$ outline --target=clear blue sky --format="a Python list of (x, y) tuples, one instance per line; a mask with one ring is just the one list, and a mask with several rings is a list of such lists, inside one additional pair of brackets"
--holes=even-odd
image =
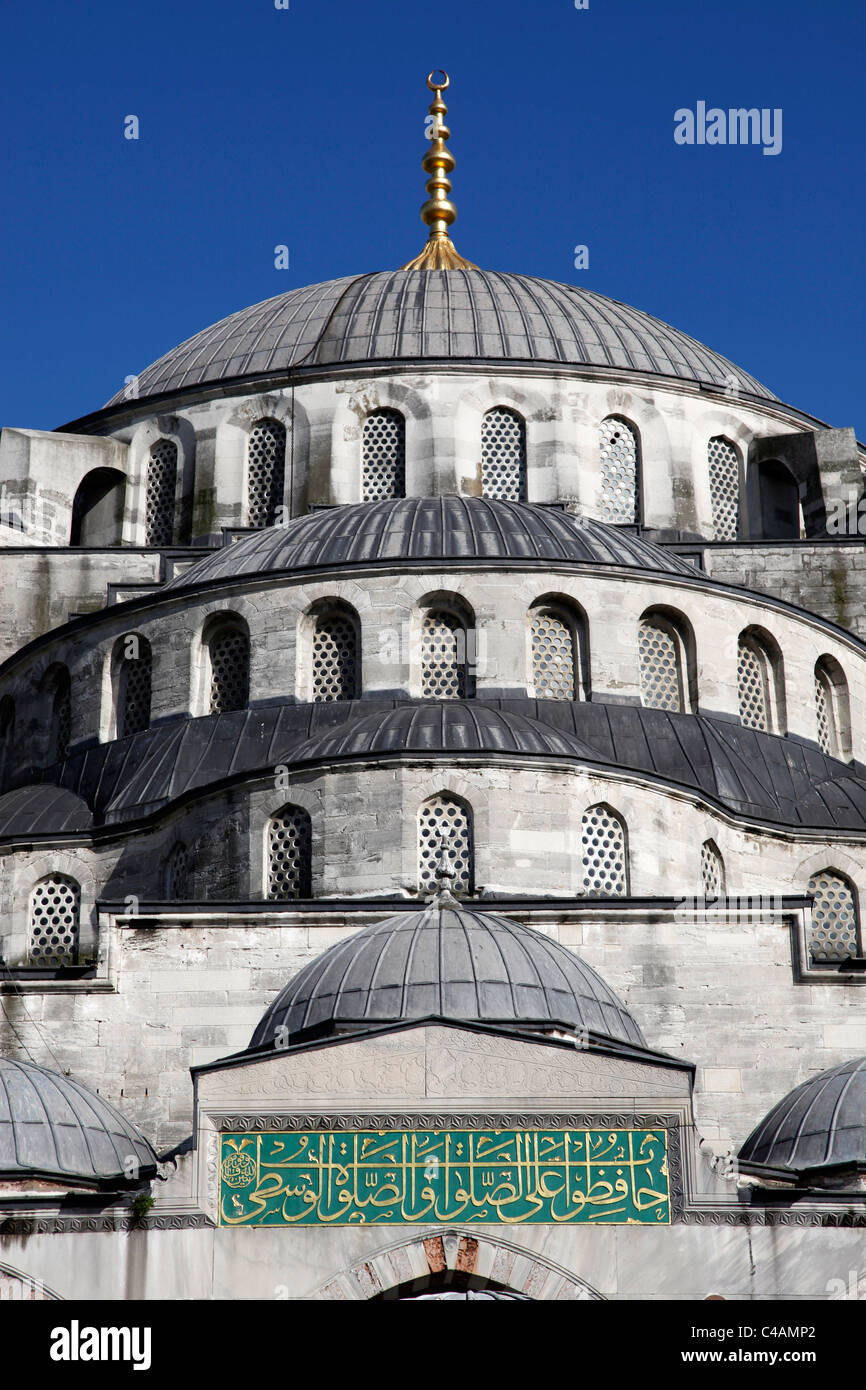
[[(250, 303), (310, 282), (398, 266), (422, 249), (425, 74), (437, 64), (449, 69), (457, 247), (482, 267), (523, 272), (586, 286), (651, 312), (727, 355), (792, 404), (865, 439), (864, 132), (862, 85), (866, 47), (864, 0), (725, 0), (593, 0), (580, 12), (571, 0), (437, 0), (434, 5), (395, 0), (291, 0), (287, 12), (268, 0), (148, 0), (139, 4), (43, 0), (7, 8), (4, 18), (2, 261), (3, 370), (0, 374), (0, 424), (50, 429), (100, 406), (132, 374), (199, 329)], [(756, 148), (675, 145), (674, 111), (703, 101), (721, 107), (783, 108), (783, 148), (775, 158)], [(123, 120), (132, 113), (140, 119), (140, 140), (123, 139)], [(589, 245), (589, 270), (574, 270), (574, 245)], [(273, 247), (290, 247), (290, 270), (275, 270)]]

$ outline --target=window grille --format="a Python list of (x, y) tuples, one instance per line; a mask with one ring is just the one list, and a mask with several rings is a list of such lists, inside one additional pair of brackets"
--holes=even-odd
[(815, 699), (817, 720), (818, 740), (822, 751), (829, 757), (839, 757), (839, 743), (836, 723), (832, 684), (827, 674), (819, 668), (815, 672)]
[(450, 882), (453, 891), (468, 893), (472, 891), (473, 869), (473, 853), (471, 812), (463, 803), (445, 793), (429, 799), (421, 808), (419, 816), (419, 884), (422, 891), (436, 889), (436, 876), (442, 849), (442, 835), (446, 836), (446, 845), (451, 868), (455, 876)]
[(68, 676), (60, 677), (55, 693), (53, 707), (53, 761), (59, 762), (65, 759), (68, 753), (71, 736), (71, 699)]
[(121, 696), (121, 708), (118, 723), (118, 737), (127, 737), (147, 730), (150, 724), (152, 664), (150, 646), (143, 640), (139, 638), (139, 656), (135, 658), (121, 656), (120, 678)]
[(533, 613), (531, 627), (533, 670), (533, 682), (537, 698), (572, 700), (576, 699), (576, 643), (573, 628), (564, 618), (550, 610)]
[(713, 437), (708, 443), (708, 465), (714, 532), (715, 540), (736, 540), (738, 535), (739, 505), (739, 457), (736, 449), (725, 437)]
[(184, 843), (177, 843), (166, 857), (164, 868), (164, 888), (166, 899), (173, 901), (182, 901), (189, 897), (191, 874), (191, 855)]
[(146, 478), (146, 545), (151, 546), (167, 546), (172, 544), (175, 517), (178, 452), (175, 442), (163, 439), (154, 444), (151, 449)]
[(621, 420), (612, 417), (603, 421), (600, 427), (601, 481), (601, 504), (602, 520), (614, 524), (635, 524), (639, 519), (639, 493), (637, 437), (633, 430)]
[(726, 894), (724, 863), (722, 857), (718, 849), (712, 841), (708, 840), (702, 845), (701, 854), (701, 867), (703, 890), (704, 896), (708, 899), (716, 899)]
[(646, 708), (683, 712), (683, 700), (680, 644), (675, 634), (668, 626), (650, 619), (642, 619), (639, 626), (638, 647), (642, 703)]
[(210, 708), (212, 713), (222, 713), (246, 708), (249, 695), (249, 640), (247, 634), (239, 629), (235, 628), (217, 632), (209, 642), (211, 671)]
[(248, 523), (251, 528), (264, 528), (274, 524), (278, 508), (283, 502), (285, 477), (286, 429), (279, 421), (266, 419), (257, 422), (250, 431), (248, 445)]
[(738, 645), (738, 691), (740, 719), (743, 726), (767, 732), (770, 728), (770, 701), (768, 659), (763, 651), (753, 642), (741, 639)]
[(357, 690), (357, 647), (355, 625), (350, 615), (339, 612), (322, 613), (316, 620), (313, 637), (312, 665), (313, 671), (313, 702), (325, 702), (355, 699)]
[(818, 873), (809, 880), (808, 893), (813, 899), (810, 950), (812, 961), (818, 963), (838, 962), (860, 955), (858, 911), (854, 894), (849, 882), (830, 869)]
[(590, 896), (621, 896), (627, 894), (627, 879), (625, 833), (624, 824), (617, 815), (604, 805), (596, 805), (585, 811), (582, 820), (582, 841), (584, 893)]
[(468, 693), (466, 661), (466, 628), (459, 616), (445, 611), (430, 611), (425, 614), (422, 627), (422, 697), (438, 699), (465, 699)]
[(53, 875), (37, 883), (31, 896), (28, 959), (32, 966), (58, 967), (77, 963), (79, 939), (80, 909), (80, 887), (74, 880), (61, 875)]
[(302, 808), (288, 805), (271, 820), (269, 832), (268, 897), (275, 901), (311, 897), (311, 822), (309, 814)]
[(525, 422), (518, 413), (503, 407), (497, 407), (487, 412), (483, 417), (481, 444), (482, 497), (507, 501), (525, 501), (527, 496), (526, 479), (527, 460), (526, 455)]
[(405, 420), (397, 410), (382, 409), (371, 412), (366, 418), (363, 430), (362, 451), (363, 500), (367, 502), (405, 497)]

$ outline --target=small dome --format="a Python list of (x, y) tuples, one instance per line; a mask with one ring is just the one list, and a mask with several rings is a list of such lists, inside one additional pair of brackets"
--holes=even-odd
[(85, 799), (68, 789), (48, 784), (22, 786), (0, 795), (0, 838), (18, 837), (32, 833), (75, 831), (87, 830), (92, 826), (93, 817)]
[(158, 1158), (148, 1141), (109, 1103), (73, 1079), (31, 1063), (0, 1057), (0, 1178), (33, 1177), (88, 1180), (122, 1177), (129, 1169), (129, 1159), (134, 1159), (140, 1173), (154, 1169)]
[(742, 1146), (739, 1155), (741, 1160), (798, 1171), (859, 1160), (866, 1163), (866, 1056), (843, 1063), (808, 1080), (789, 1092), (754, 1130)]
[[(723, 389), (735, 381), (741, 393), (775, 400), (770, 391), (725, 358), (684, 333), (642, 311), (589, 290), (531, 276), (466, 269), (418, 271), (405, 269), (343, 278), (299, 288), (241, 310), (196, 334), (138, 374), (138, 397), (152, 397), (221, 382), (278, 377), (292, 371), (353, 363), (447, 361), (525, 362), (610, 369), (695, 382)], [(109, 404), (125, 403), (122, 391)]]
[(199, 561), (168, 584), (167, 588), (187, 588), (262, 573), (399, 561), (434, 562), (438, 560), (552, 562), (625, 566), (642, 570), (695, 575), (695, 568), (687, 561), (624, 530), (590, 519), (577, 519), (555, 507), (448, 495), (432, 498), (412, 498), (345, 505), (311, 513), (287, 524), (259, 531)]
[(361, 1031), (389, 1024), (434, 1018), (456, 1023), (497, 1024), (537, 1034), (555, 1028), (587, 1031), (630, 1046), (646, 1047), (637, 1023), (597, 973), (568, 949), (529, 927), (478, 911), (448, 897), (435, 899), (423, 911), (410, 911), (372, 925), (326, 950), (288, 983), (265, 1013), (251, 1040), (250, 1049), (272, 1046), (280, 1029), (291, 1043), (337, 1032)]
[(392, 753), (449, 753), (454, 754), (488, 752), (537, 756), (593, 759), (597, 756), (590, 747), (573, 735), (521, 714), (503, 712), (481, 701), (455, 701), (414, 704), (350, 720), (307, 739), (287, 755), (289, 762), (295, 764)]

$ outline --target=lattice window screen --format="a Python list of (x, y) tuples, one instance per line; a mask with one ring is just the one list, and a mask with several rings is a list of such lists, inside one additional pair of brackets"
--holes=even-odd
[(34, 888), (30, 903), (29, 942), (28, 961), (33, 966), (58, 967), (77, 963), (79, 938), (80, 910), (80, 887), (75, 881), (61, 875), (53, 875), (39, 882)]
[(365, 420), (362, 442), (362, 458), (363, 498), (365, 502), (405, 497), (405, 420), (397, 410), (381, 409), (370, 413)]
[(312, 844), (310, 815), (301, 807), (286, 806), (272, 819), (269, 830), (268, 897), (274, 900), (285, 900), (311, 897), (311, 854)]
[(177, 843), (167, 855), (164, 865), (164, 889), (167, 900), (184, 900), (189, 897), (192, 862), (190, 851), (183, 843)]
[(533, 682), (536, 694), (540, 698), (573, 700), (577, 697), (576, 684), (577, 645), (572, 627), (563, 617), (552, 611), (541, 611), (533, 614), (531, 628), (533, 668)]
[(468, 691), (466, 660), (466, 628), (458, 616), (449, 612), (433, 610), (426, 613), (422, 625), (422, 697), (438, 699), (462, 699), (467, 697)]
[(724, 896), (726, 890), (724, 865), (722, 857), (712, 840), (708, 840), (702, 845), (701, 854), (701, 866), (703, 890), (704, 896), (709, 899), (714, 899)]
[(340, 612), (322, 613), (315, 621), (312, 648), (313, 702), (325, 702), (355, 699), (357, 690), (357, 647), (355, 626), (350, 616)]
[(708, 447), (708, 466), (715, 540), (736, 540), (738, 535), (739, 501), (739, 458), (736, 448), (725, 438), (720, 436), (710, 439)]
[(615, 524), (635, 524), (639, 519), (639, 490), (637, 437), (630, 427), (620, 420), (611, 417), (603, 421), (600, 427), (601, 481), (601, 509), (603, 521)]
[(582, 840), (584, 893), (591, 896), (622, 896), (628, 892), (626, 858), (625, 831), (623, 823), (606, 805), (597, 805), (587, 809), (582, 818)]
[(753, 642), (741, 640), (738, 645), (738, 693), (740, 720), (745, 727), (766, 731), (770, 729), (769, 664), (766, 656)]
[(221, 713), (246, 708), (249, 695), (249, 640), (246, 633), (238, 629), (228, 629), (214, 634), (209, 643), (211, 671), (210, 707), (211, 713)]
[(851, 887), (845, 879), (831, 870), (823, 870), (809, 879), (808, 893), (813, 899), (810, 951), (812, 962), (836, 962), (860, 955), (859, 926), (856, 901)]
[(456, 799), (441, 793), (425, 802), (419, 812), (419, 885), (422, 890), (436, 889), (436, 873), (441, 853), (443, 833), (447, 835), (447, 847), (451, 868), (456, 876), (450, 885), (454, 891), (471, 892), (473, 876), (472, 818), (469, 809)]
[(526, 501), (526, 453), (525, 422), (517, 413), (503, 407), (497, 407), (487, 412), (483, 417), (481, 442), (482, 450), (482, 497), (508, 501)]
[(68, 680), (64, 679), (58, 686), (55, 692), (53, 707), (53, 760), (59, 762), (66, 758), (68, 752), (71, 736), (71, 697)]
[(166, 546), (172, 543), (175, 517), (178, 452), (175, 442), (163, 439), (156, 442), (151, 449), (146, 478), (146, 545), (151, 546)]
[(118, 723), (118, 737), (124, 737), (146, 731), (150, 723), (151, 704), (152, 660), (149, 645), (141, 642), (138, 658), (121, 657), (121, 676), (122, 706)]
[(827, 674), (819, 669), (815, 673), (815, 698), (819, 744), (823, 752), (829, 757), (839, 757), (839, 748), (832, 686)]
[(278, 421), (266, 419), (257, 422), (250, 431), (248, 446), (248, 523), (251, 528), (264, 528), (274, 524), (277, 509), (283, 502), (285, 478), (286, 428)]
[(680, 645), (675, 635), (664, 625), (649, 619), (642, 619), (639, 626), (638, 643), (641, 694), (644, 705), (648, 708), (682, 712), (683, 708), (682, 679)]

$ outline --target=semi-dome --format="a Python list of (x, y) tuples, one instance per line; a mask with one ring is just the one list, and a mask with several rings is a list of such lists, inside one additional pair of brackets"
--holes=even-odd
[(31, 1177), (93, 1181), (131, 1175), (130, 1159), (135, 1163), (138, 1177), (154, 1170), (158, 1159), (147, 1139), (108, 1102), (71, 1078), (31, 1063), (0, 1056), (0, 1179)]
[(740, 1150), (739, 1157), (743, 1161), (797, 1171), (853, 1162), (866, 1163), (866, 1057), (859, 1057), (814, 1076), (789, 1092), (751, 1133)]
[[(587, 289), (530, 276), (471, 269), (429, 270), (402, 269), (342, 278), (289, 291), (235, 313), (194, 335), (137, 375), (137, 398), (152, 398), (217, 383), (241, 383), (283, 376), (293, 371), (351, 364), (439, 361), (549, 364), (643, 373), (774, 400), (773, 394), (753, 377), (701, 343), (647, 313)], [(122, 391), (109, 404), (127, 400)]]
[(353, 1032), (432, 1017), (454, 1023), (493, 1024), (536, 1033), (554, 1029), (583, 1030), (628, 1046), (646, 1047), (640, 1028), (615, 994), (591, 968), (568, 949), (531, 928), (461, 904), (446, 894), (438, 897), (423, 910), (408, 911), (365, 928), (325, 951), (289, 982), (266, 1011), (251, 1040), (250, 1049), (269, 1047), (281, 1038), (293, 1043), (338, 1032)]
[(257, 532), (202, 559), (171, 581), (167, 588), (185, 588), (256, 574), (399, 561), (429, 562), (438, 560), (552, 562), (626, 566), (651, 571), (695, 575), (695, 568), (683, 559), (624, 530), (593, 519), (575, 518), (557, 507), (451, 495), (436, 497), (413, 497), (329, 508)]

